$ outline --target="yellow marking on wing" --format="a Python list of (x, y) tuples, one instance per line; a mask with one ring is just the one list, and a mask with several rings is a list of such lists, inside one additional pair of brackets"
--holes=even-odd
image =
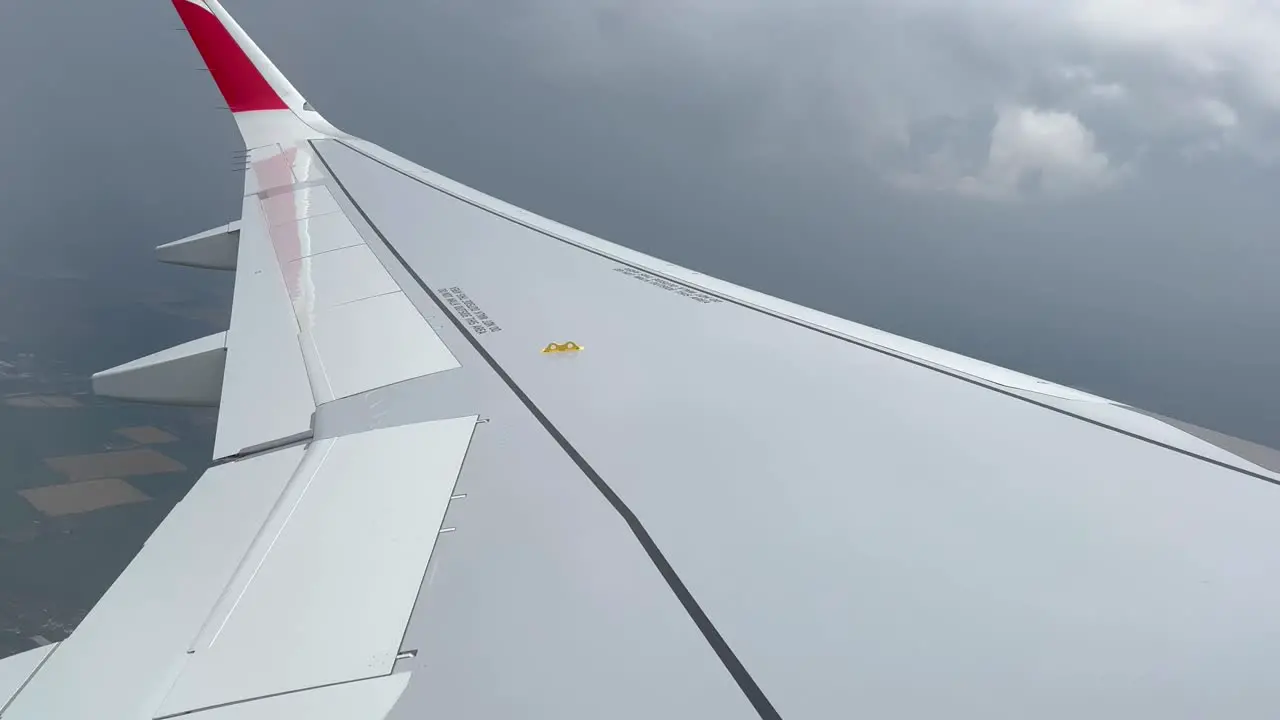
[(541, 350), (542, 353), (553, 353), (576, 352), (583, 350), (584, 348), (576, 343), (570, 341), (563, 343), (551, 343)]

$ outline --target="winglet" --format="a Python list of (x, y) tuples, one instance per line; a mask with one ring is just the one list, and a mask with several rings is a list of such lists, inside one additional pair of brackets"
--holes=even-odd
[(234, 117), (249, 147), (274, 142), (331, 136), (341, 134), (323, 119), (216, 0), (171, 0)]
[(260, 110), (281, 110), (289, 107), (230, 31), (207, 5), (193, 0), (173, 0), (174, 5), (232, 113)]

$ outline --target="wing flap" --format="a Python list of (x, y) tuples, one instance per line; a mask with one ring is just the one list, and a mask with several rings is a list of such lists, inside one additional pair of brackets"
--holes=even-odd
[(165, 519), (123, 573), (5, 711), (5, 720), (47, 720), (51, 718), (150, 718), (185, 663), (187, 649), (272, 508), (304, 452), (299, 447), (210, 468)]
[(49, 644), (0, 659), (0, 713), (3, 713), (9, 703), (57, 646), (57, 644)]
[(293, 718), (311, 720), (379, 720), (388, 714), (406, 687), (410, 676), (407, 672), (393, 675), (274, 696), (204, 710), (184, 716), (184, 720), (281, 720)]
[(285, 495), (286, 500), (267, 522), (192, 649), (190, 659), (162, 706), (159, 714), (171, 715), (225, 703), (388, 674), (392, 670), (412, 608), (475, 426), (474, 416), (377, 430), (313, 443)]

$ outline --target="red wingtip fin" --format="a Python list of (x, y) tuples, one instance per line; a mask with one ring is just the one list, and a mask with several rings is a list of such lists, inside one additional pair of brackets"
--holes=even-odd
[(288, 106), (214, 13), (198, 0), (172, 0), (175, 7), (226, 102), (232, 112), (288, 109)]

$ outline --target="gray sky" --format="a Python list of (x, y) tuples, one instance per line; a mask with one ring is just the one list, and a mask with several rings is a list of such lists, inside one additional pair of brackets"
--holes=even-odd
[[(1280, 444), (1275, 382), (1280, 358), (1275, 193), (1280, 159), (1280, 13), (1252, 0), (1044, 0), (680, 0), (414, 1), (226, 0), (225, 5), (318, 109), (344, 129), (500, 197), (617, 242), (861, 322), (1258, 441)], [(3, 277), (70, 278), (40, 312), (0, 313), (0, 334), (56, 336), (98, 351), (92, 361), (112, 364), (209, 331), (203, 326), (139, 327), (130, 307), (158, 295), (224, 303), (229, 279), (156, 265), (150, 247), (234, 218), (240, 178), (231, 172), (238, 136), (167, 1), (133, 0), (65, 6), (33, 0), (10, 0), (0, 27), (0, 153)]]

